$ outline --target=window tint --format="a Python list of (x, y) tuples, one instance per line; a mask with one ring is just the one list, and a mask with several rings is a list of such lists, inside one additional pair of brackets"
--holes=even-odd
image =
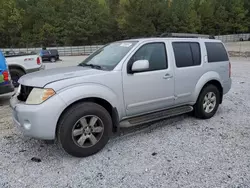
[(143, 46), (137, 51), (131, 59), (129, 63), (132, 67), (133, 62), (137, 61), (138, 60), (148, 60), (149, 62), (149, 70), (147, 71), (152, 71), (156, 70), (167, 69), (168, 67), (167, 62), (167, 58), (165, 44), (163, 43), (151, 43)]
[(181, 43), (177, 42), (179, 43), (173, 43), (173, 48), (176, 62), (176, 66), (180, 68), (183, 67), (192, 66), (193, 64), (192, 51), (191, 53), (190, 45), (187, 43)]
[(200, 65), (201, 63), (201, 54), (200, 47), (199, 43), (189, 42), (174, 42), (173, 44), (173, 48), (176, 62), (176, 66), (179, 68), (193, 66)]
[(48, 50), (43, 50), (41, 53), (44, 55), (49, 55), (50, 54)]
[(206, 42), (205, 44), (206, 46), (208, 58), (208, 62), (215, 62), (228, 61), (229, 59), (226, 51), (225, 48), (222, 43), (216, 42)]
[(56, 50), (50, 50), (50, 53), (53, 55), (58, 55), (58, 51)]
[(193, 65), (200, 65), (201, 63), (201, 54), (200, 47), (199, 43), (190, 43), (191, 51), (192, 49), (193, 61)]

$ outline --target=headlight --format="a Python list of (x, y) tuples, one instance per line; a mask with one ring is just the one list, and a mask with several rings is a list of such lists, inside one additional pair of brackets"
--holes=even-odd
[(48, 99), (54, 95), (55, 95), (55, 91), (53, 89), (49, 89), (43, 88), (45, 89), (37, 88), (33, 88), (26, 101), (26, 104), (31, 104), (35, 105), (36, 104), (40, 104)]

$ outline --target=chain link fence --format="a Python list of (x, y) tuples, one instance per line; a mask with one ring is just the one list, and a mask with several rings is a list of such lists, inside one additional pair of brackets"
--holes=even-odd
[[(84, 55), (88, 55), (92, 53), (98, 49), (102, 47), (102, 45), (90, 45), (88, 46), (74, 46), (56, 47), (47, 47), (48, 50), (54, 49), (58, 50), (60, 56), (71, 56)], [(1, 50), (5, 53), (7, 53), (6, 52), (18, 54), (23, 53), (38, 53), (40, 52), (42, 48), (6, 48)]]
[(239, 34), (223, 35), (215, 36), (215, 38), (224, 42), (225, 43), (233, 42), (244, 41), (250, 41), (250, 33), (241, 33), (243, 34)]

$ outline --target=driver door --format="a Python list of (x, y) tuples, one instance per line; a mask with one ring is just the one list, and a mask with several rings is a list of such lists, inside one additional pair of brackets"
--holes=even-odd
[[(173, 69), (172, 65), (168, 64), (168, 60), (166, 47), (166, 43), (162, 42), (155, 42), (153, 43), (148, 43), (141, 45), (135, 53), (128, 62), (127, 66), (123, 69), (123, 83), (124, 99), (126, 110), (127, 116), (131, 116), (159, 110), (170, 107), (174, 105), (174, 86)], [(128, 73), (131, 68), (136, 60), (149, 60), (149, 69), (145, 71), (141, 72), (137, 72), (132, 74)]]

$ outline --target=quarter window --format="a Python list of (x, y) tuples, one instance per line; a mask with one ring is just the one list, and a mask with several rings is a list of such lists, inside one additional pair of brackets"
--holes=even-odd
[(205, 42), (206, 50), (207, 48), (208, 62), (211, 63), (216, 62), (229, 61), (229, 59), (225, 48), (222, 43), (216, 42)]

